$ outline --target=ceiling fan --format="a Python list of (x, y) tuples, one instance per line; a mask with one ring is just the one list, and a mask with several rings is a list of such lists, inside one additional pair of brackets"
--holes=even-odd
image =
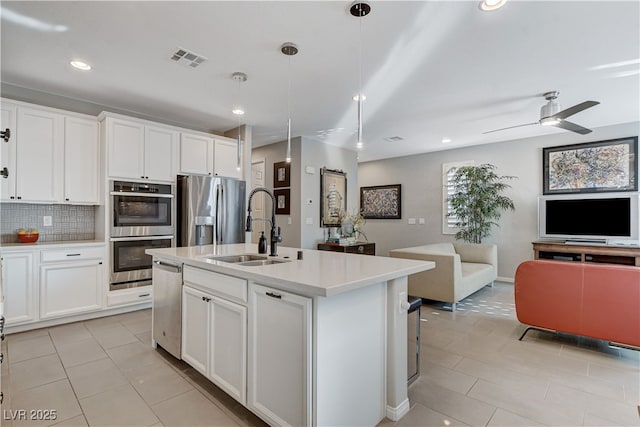
[(555, 101), (559, 94), (559, 91), (550, 91), (543, 95), (548, 102), (540, 108), (540, 119), (536, 122), (513, 126), (494, 130), (482, 133), (485, 134), (520, 127), (540, 124), (541, 125), (558, 127), (567, 130), (583, 135), (590, 133), (591, 130), (571, 122), (565, 120), (566, 118), (599, 104), (597, 101), (586, 101), (575, 105), (559, 112), (560, 105)]

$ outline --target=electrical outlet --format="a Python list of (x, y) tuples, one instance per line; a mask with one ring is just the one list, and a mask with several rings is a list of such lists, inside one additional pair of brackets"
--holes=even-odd
[(415, 225), (416, 223), (416, 219), (414, 218), (408, 218), (408, 224), (411, 225)]
[(288, 217), (287, 220), (288, 225), (291, 225), (292, 223), (292, 218), (290, 217)]
[(419, 218), (418, 220), (419, 224), (424, 225), (425, 223), (425, 218)]
[(48, 226), (52, 226), (52, 216), (43, 216), (43, 226), (48, 227)]

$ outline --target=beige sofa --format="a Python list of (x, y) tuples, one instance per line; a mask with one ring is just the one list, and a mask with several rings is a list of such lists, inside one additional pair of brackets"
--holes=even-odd
[(453, 243), (441, 243), (391, 250), (389, 254), (392, 257), (434, 261), (436, 265), (434, 269), (415, 274), (409, 276), (408, 285), (410, 295), (427, 299), (451, 303), (453, 312), (456, 308), (456, 303), (488, 284), (493, 285), (493, 281), (497, 278), (497, 246), (490, 244), (476, 244), (457, 242)]

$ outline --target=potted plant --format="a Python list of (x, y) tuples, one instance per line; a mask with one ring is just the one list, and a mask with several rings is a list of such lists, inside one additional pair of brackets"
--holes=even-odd
[(449, 215), (456, 219), (456, 225), (459, 229), (455, 236), (456, 239), (472, 243), (482, 243), (483, 238), (490, 236), (492, 226), (496, 225), (503, 211), (515, 209), (513, 201), (502, 193), (510, 186), (503, 181), (516, 178), (512, 176), (500, 176), (495, 173), (496, 166), (489, 164), (485, 164), (478, 166), (463, 166), (456, 169), (451, 182), (454, 190), (452, 195), (448, 198), (451, 208)]

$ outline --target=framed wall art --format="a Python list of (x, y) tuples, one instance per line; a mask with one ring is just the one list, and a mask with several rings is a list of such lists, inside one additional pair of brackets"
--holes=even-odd
[(276, 215), (290, 215), (290, 189), (275, 189), (274, 192), (274, 196), (276, 200), (276, 206), (275, 211)]
[(637, 153), (638, 143), (638, 137), (631, 137), (618, 139), (562, 146), (543, 148), (543, 195), (577, 193), (600, 192), (638, 191), (637, 177), (638, 165)]
[(364, 187), (360, 187), (360, 206), (362, 215), (366, 219), (401, 219), (401, 183), (395, 185), (391, 185)]
[(273, 184), (274, 188), (285, 187), (290, 187), (290, 163), (284, 162), (278, 162), (274, 163), (273, 174)]
[(340, 226), (340, 216), (341, 212), (346, 211), (347, 195), (347, 184), (346, 173), (339, 170), (333, 170), (322, 167), (321, 172), (320, 201), (320, 223), (321, 227), (336, 227)]

